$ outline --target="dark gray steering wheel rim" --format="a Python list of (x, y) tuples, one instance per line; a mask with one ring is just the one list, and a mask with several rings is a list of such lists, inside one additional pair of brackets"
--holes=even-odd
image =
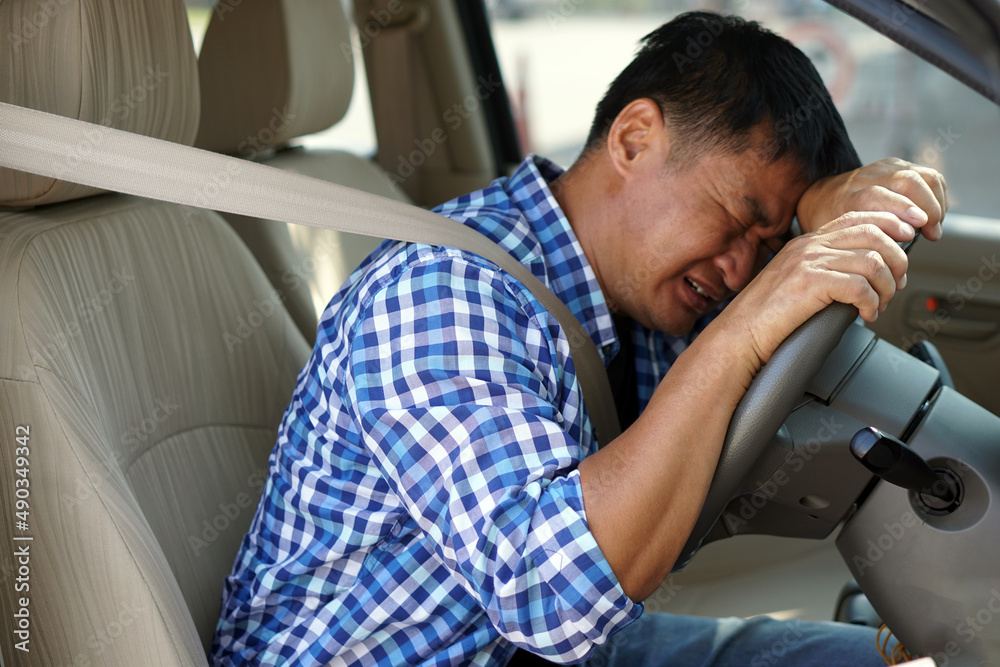
[(693, 556), (732, 498), (736, 495), (744, 479), (771, 441), (806, 390), (808, 384), (819, 371), (859, 313), (856, 307), (840, 303), (833, 303), (813, 316), (786, 338), (756, 376), (735, 411), (729, 425), (718, 464), (706, 499), (694, 528), (673, 569), (682, 569)]

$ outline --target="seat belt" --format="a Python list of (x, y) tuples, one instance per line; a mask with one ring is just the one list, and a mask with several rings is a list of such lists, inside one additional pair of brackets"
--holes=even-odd
[(0, 102), (0, 166), (115, 192), (230, 213), (374, 237), (458, 248), (489, 260), (523, 284), (558, 321), (568, 339), (577, 379), (599, 443), (605, 445), (620, 434), (615, 405), (603, 362), (592, 339), (567, 306), (515, 258), (479, 232), (456, 221), (407, 204), (343, 186), (253, 162), (150, 137)]

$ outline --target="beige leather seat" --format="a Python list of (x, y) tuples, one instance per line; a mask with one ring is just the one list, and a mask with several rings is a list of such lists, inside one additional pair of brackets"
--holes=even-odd
[[(0, 213), (0, 489), (1, 497), (0, 612), (5, 620), (0, 642), (4, 665), (203, 665), (217, 618), (222, 584), (257, 504), (280, 419), (309, 348), (283, 306), (275, 306), (259, 319), (248, 317), (273, 290), (264, 273), (230, 226), (215, 213), (92, 190), (0, 169), (0, 205), (27, 210)], [(0, 42), (6, 68), (0, 82), (1, 100), (186, 143), (194, 141), (200, 108), (196, 64), (182, 0), (19, 0), (0, 3), (0, 34), (18, 37)], [(14, 516), (17, 493), (25, 501), (22, 516)]]
[[(201, 90), (201, 124), (196, 143), (198, 147), (264, 162), (270, 165), (403, 201), (410, 200), (373, 161), (343, 150), (310, 150), (287, 147), (296, 138), (327, 129), (342, 119), (352, 99), (354, 68), (348, 21), (342, 3), (325, 0), (257, 0), (243, 3), (220, 3), (208, 27), (199, 59)], [(275, 299), (283, 302), (310, 344), (315, 339), (318, 317), (338, 288), (377, 243), (377, 239), (223, 213), (256, 256), (277, 291)]]

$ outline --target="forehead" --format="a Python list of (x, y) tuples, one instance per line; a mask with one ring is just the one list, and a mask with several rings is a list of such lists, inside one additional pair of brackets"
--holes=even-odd
[(710, 154), (703, 157), (705, 176), (713, 181), (714, 188), (727, 206), (734, 208), (731, 212), (743, 215), (746, 222), (764, 227), (776, 226), (789, 222), (794, 212), (796, 204), (808, 185), (805, 181), (798, 161), (791, 157), (784, 157), (776, 161), (772, 160), (761, 151), (750, 148), (734, 154)]

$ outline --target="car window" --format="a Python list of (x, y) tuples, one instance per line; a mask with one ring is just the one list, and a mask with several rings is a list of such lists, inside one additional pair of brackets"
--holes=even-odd
[[(347, 150), (356, 154), (369, 156), (374, 154), (377, 146), (370, 98), (357, 29), (352, 27), (353, 53), (359, 57), (354, 57), (355, 67), (355, 79), (351, 102), (344, 118), (335, 125), (327, 130), (293, 140), (292, 144), (300, 144), (310, 148), (334, 148)], [(185, 0), (192, 37), (196, 51), (200, 53), (202, 41), (210, 21), (215, 4), (215, 0)], [(349, 2), (344, 2), (349, 16), (353, 10)]]
[(832, 93), (864, 163), (892, 155), (939, 169), (948, 179), (951, 211), (996, 218), (1000, 194), (984, 181), (1000, 168), (1000, 108), (863, 24), (817, 0), (490, 0), (491, 29), (524, 151), (539, 153), (567, 167), (580, 153), (596, 105), (609, 83), (631, 59), (640, 38), (678, 13), (696, 9), (722, 11), (758, 21), (793, 41), (812, 58)]

